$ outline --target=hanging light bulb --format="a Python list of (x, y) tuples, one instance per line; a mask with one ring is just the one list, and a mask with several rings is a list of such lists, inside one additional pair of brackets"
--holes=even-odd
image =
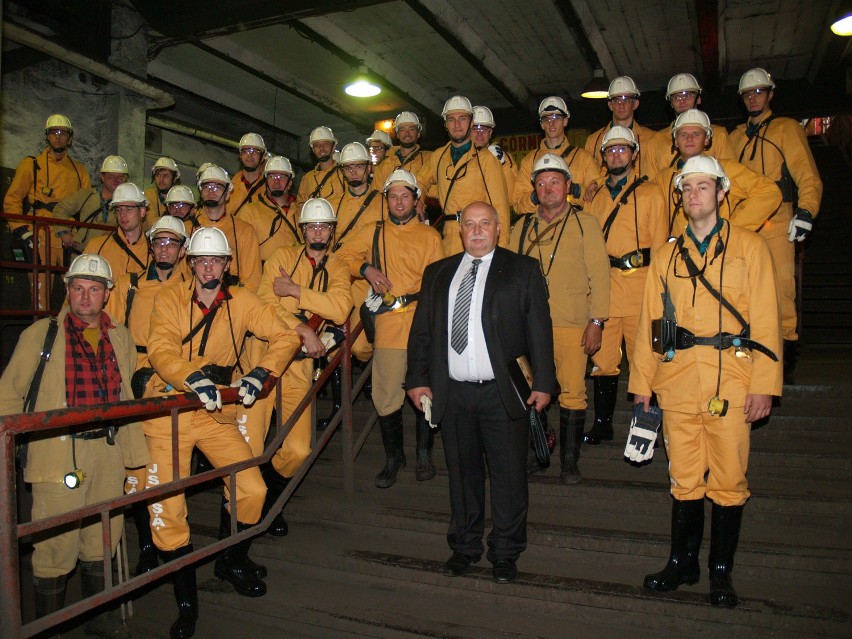
[(581, 97), (589, 99), (603, 99), (608, 97), (608, 85), (604, 76), (603, 70), (598, 68), (593, 70), (593, 76), (583, 89), (581, 93)]
[(381, 87), (371, 82), (367, 76), (367, 70), (365, 66), (359, 66), (358, 76), (355, 79), (344, 87), (345, 94), (355, 97), (371, 97), (377, 95), (381, 92)]

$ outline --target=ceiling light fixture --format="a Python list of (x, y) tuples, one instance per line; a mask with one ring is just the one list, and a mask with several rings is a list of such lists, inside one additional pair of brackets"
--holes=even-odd
[(371, 97), (377, 95), (381, 92), (381, 87), (371, 82), (367, 76), (367, 70), (365, 66), (359, 66), (358, 75), (351, 83), (347, 84), (344, 88), (345, 93), (354, 97)]
[(831, 31), (837, 35), (844, 36), (848, 36), (852, 35), (852, 13), (846, 13), (845, 15), (834, 22), (831, 26)]
[(587, 99), (603, 99), (608, 97), (608, 84), (605, 78), (603, 69), (597, 68), (593, 72), (593, 76), (583, 89), (580, 96)]

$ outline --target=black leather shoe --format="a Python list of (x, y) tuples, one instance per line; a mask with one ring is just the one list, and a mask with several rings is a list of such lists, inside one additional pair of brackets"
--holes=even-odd
[(497, 559), (493, 566), (492, 570), (493, 580), (498, 583), (511, 583), (517, 578), (517, 568), (515, 559), (505, 557)]
[(449, 577), (458, 577), (466, 574), (471, 564), (479, 561), (479, 557), (472, 557), (455, 551), (452, 556), (447, 560), (444, 566), (443, 575)]

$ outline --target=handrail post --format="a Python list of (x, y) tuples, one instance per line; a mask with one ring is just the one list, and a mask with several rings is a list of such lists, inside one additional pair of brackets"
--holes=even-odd
[(18, 639), (21, 635), (21, 601), (19, 575), (19, 549), (17, 535), (17, 513), (15, 475), (15, 437), (13, 432), (2, 432), (2, 449), (0, 456), (0, 523), (0, 548), (4, 548), (0, 555), (0, 637), (7, 639)]
[(347, 499), (347, 503), (351, 504), (354, 493), (353, 425), (352, 369), (351, 332), (351, 327), (348, 319), (345, 325), (346, 337), (341, 344), (342, 350), (342, 356), (339, 364), (342, 368), (341, 373), (341, 407), (343, 411), (342, 428), (342, 441), (344, 493)]

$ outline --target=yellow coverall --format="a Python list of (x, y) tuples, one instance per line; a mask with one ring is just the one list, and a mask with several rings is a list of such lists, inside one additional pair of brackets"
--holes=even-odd
[(143, 232), (135, 243), (129, 243), (122, 229), (117, 227), (112, 233), (92, 238), (85, 246), (84, 253), (100, 255), (105, 258), (111, 267), (114, 281), (126, 273), (142, 273), (147, 269), (150, 257), (149, 252), (149, 244), (147, 238)]
[(299, 245), (302, 241), (297, 222), (298, 217), (293, 206), (284, 209), (265, 193), (258, 193), (251, 202), (243, 206), (240, 211), (237, 219), (249, 224), (254, 230), (259, 246), (261, 263), (265, 262), (278, 248), (284, 248)]
[(244, 221), (226, 213), (215, 222), (202, 212), (198, 217), (199, 226), (208, 228), (213, 227), (220, 229), (226, 236), (232, 251), (230, 269), (231, 274), (238, 277), (240, 285), (256, 292), (262, 272), (259, 244), (254, 229)]
[[(780, 359), (776, 363), (760, 351), (752, 350), (744, 357), (738, 357), (734, 347), (719, 352), (713, 346), (700, 345), (684, 350), (676, 350), (673, 361), (665, 362), (652, 350), (651, 321), (663, 316), (663, 281), (667, 282), (678, 325), (701, 337), (710, 337), (722, 332), (739, 334), (743, 327), (727, 309), (720, 312), (718, 294), (712, 294), (700, 283), (688, 277), (678, 243), (667, 244), (655, 254), (647, 277), (636, 345), (630, 368), (629, 392), (643, 396), (656, 393), (663, 415), (663, 431), (669, 462), (671, 493), (676, 500), (695, 500), (707, 497), (720, 506), (743, 505), (750, 495), (746, 477), (749, 453), (751, 425), (745, 422), (743, 410), (747, 394), (782, 395), (781, 333), (778, 292), (770, 256), (765, 241), (754, 233), (725, 222), (721, 234), (725, 251), (712, 260), (717, 240), (711, 238), (705, 275), (710, 284), (732, 304), (749, 324), (751, 338), (771, 350)], [(708, 401), (716, 396), (729, 402), (726, 417), (713, 416), (708, 413)], [(706, 262), (685, 232), (681, 237), (682, 245), (699, 268)], [(721, 385), (716, 393), (721, 355)]]
[[(785, 163), (793, 182), (798, 189), (797, 206), (811, 213), (815, 219), (818, 215), (822, 196), (823, 186), (803, 129), (797, 121), (783, 117), (773, 117), (770, 110), (760, 120), (760, 126), (755, 136), (750, 139), (746, 133), (746, 124), (739, 125), (731, 134), (730, 139), (739, 161), (756, 172), (765, 175), (777, 183), (782, 180), (782, 167)], [(788, 228), (794, 212), (794, 204), (789, 194), (785, 196), (782, 188), (783, 201), (776, 215), (758, 230), (769, 246), (779, 283), (784, 340), (798, 340), (796, 306), (795, 267), (795, 247), (788, 239)]]
[[(387, 179), (394, 170), (401, 168), (410, 172), (416, 176), (419, 170), (428, 162), (432, 152), (422, 149), (419, 145), (415, 145), (410, 153), (404, 157), (401, 154), (401, 147), (397, 146), (392, 147), (387, 153), (383, 162), (374, 167), (374, 187), (381, 192)], [(429, 191), (428, 195), (438, 197), (435, 193)]]
[(443, 214), (443, 242), (446, 255), (453, 255), (463, 251), (459, 228), (458, 217), (467, 205), (477, 201), (489, 203), (497, 210), (501, 231), (498, 244), (506, 248), (511, 227), (508, 197), (500, 163), (488, 150), (479, 151), (471, 144), (470, 149), (453, 165), (450, 149), (452, 142), (448, 144), (433, 152), (427, 163), (415, 174), (422, 193), (426, 194), (432, 186), (436, 186)]
[[(643, 148), (647, 145), (651, 146), (651, 139), (657, 133), (654, 130), (641, 126), (634, 120), (630, 128), (639, 143), (639, 153), (635, 161), (634, 169), (639, 176), (646, 175), (649, 170), (653, 170), (654, 167), (648, 165), (648, 161), (643, 158)], [(606, 171), (600, 148), (605, 134), (614, 125), (611, 120), (607, 125), (590, 134), (587, 139), (585, 145), (585, 150), (592, 154), (596, 164), (600, 167), (599, 175), (603, 175)]]
[[(232, 296), (217, 310), (201, 354), (202, 342), (201, 332), (186, 342), (181, 342), (204, 317), (194, 297), (196, 288), (191, 284), (165, 287), (155, 299), (148, 341), (149, 359), (156, 372), (146, 386), (145, 398), (191, 390), (185, 386), (185, 378), (207, 365), (233, 367), (237, 360), (237, 348), (248, 331), (269, 342), (269, 349), (256, 364), (278, 377), (300, 344), (298, 336), (281, 322), (272, 306), (244, 287), (229, 287), (226, 296)], [(179, 415), (179, 473), (182, 478), (189, 474), (192, 449), (197, 446), (216, 468), (254, 457), (253, 453), (236, 423), (236, 411), (234, 405), (225, 405), (221, 411), (209, 412), (203, 409), (183, 412)], [(180, 493), (149, 505), (154, 543), (162, 550), (169, 551), (187, 545), (190, 541), (185, 494)], [(147, 477), (147, 488), (170, 481), (173, 477), (170, 416), (147, 421), (144, 426), (152, 458)], [(266, 486), (258, 468), (252, 467), (237, 474), (236, 496), (228, 495), (232, 516), (239, 522), (251, 525), (259, 520), (266, 492)]]
[[(724, 201), (720, 204), (719, 212), (722, 217), (743, 228), (754, 231), (776, 211), (781, 203), (781, 193), (776, 184), (763, 175), (757, 173), (733, 159), (720, 159), (720, 163), (732, 183)], [(681, 193), (675, 188), (674, 179), (680, 171), (676, 166), (663, 169), (654, 179), (662, 190), (667, 203), (668, 235), (671, 237), (680, 235), (686, 227), (687, 219), (683, 210)]]
[(554, 355), (557, 379), (560, 385), (559, 406), (574, 410), (583, 410), (587, 408), (585, 376), (587, 359), (581, 341), (591, 318), (607, 319), (610, 305), (610, 270), (604, 238), (597, 220), (591, 215), (570, 205), (548, 224), (536, 211), (528, 224), (523, 216), (513, 227), (509, 247), (514, 251), (538, 259), (547, 284), (554, 339)]
[(164, 215), (168, 215), (168, 210), (164, 202), (165, 194), (162, 195), (162, 199), (156, 186), (152, 185), (145, 189), (144, 194), (145, 198), (149, 201), (148, 208), (147, 219), (152, 223)]
[[(116, 227), (117, 223), (114, 211), (109, 207), (109, 201), (103, 201), (100, 189), (88, 188), (75, 193), (67, 199), (57, 203), (52, 217), (96, 224), (101, 224)], [(72, 232), (75, 241), (85, 246), (91, 239), (108, 234), (108, 231), (88, 228), (75, 228), (54, 226), (53, 229), (55, 236), (64, 231)]]
[[(241, 213), (249, 203), (257, 199), (257, 195), (264, 187), (257, 183), (265, 180), (261, 170), (259, 176), (247, 186), (244, 176), (245, 172), (241, 170), (232, 177), (233, 190), (226, 205), (226, 210), (229, 215), (237, 215)], [(255, 189), (251, 195), (248, 194), (251, 189)]]
[[(403, 225), (391, 220), (384, 221), (379, 230), (378, 255), (373, 254), (374, 237), (377, 230), (376, 224), (364, 227), (341, 247), (336, 254), (348, 264), (352, 277), (361, 277), (360, 270), (365, 262), (378, 267), (393, 285), (390, 292), (394, 297), (419, 293), (423, 272), (428, 265), (444, 257), (445, 253), (440, 234), (430, 226), (420, 223), (416, 216)], [(402, 408), (405, 397), (403, 386), (406, 370), (407, 342), (416, 307), (416, 301), (401, 308), (375, 316), (375, 336), (373, 364), (373, 403), (380, 417), (388, 415)]]
[[(594, 369), (593, 376), (618, 376), (620, 371), (622, 337), (626, 343), (628, 360), (633, 351), (648, 264), (640, 268), (626, 270), (610, 267), (610, 298), (609, 319), (603, 332), (601, 348), (593, 357)], [(650, 249), (652, 254), (667, 241), (667, 225), (665, 203), (661, 192), (656, 183), (645, 181), (628, 196), (626, 202), (621, 205), (608, 233), (604, 231), (607, 252), (610, 257), (618, 258), (641, 249)], [(586, 210), (596, 217), (602, 227), (639, 174), (633, 170), (626, 172), (627, 182), (614, 200), (606, 184), (606, 177), (598, 178), (599, 189)]]
[[(299, 184), (297, 197), (294, 205), (297, 218), (305, 202), (312, 197), (320, 197), (328, 200), (343, 193), (345, 186), (345, 182), (338, 165), (335, 162), (329, 170), (322, 170), (318, 166), (304, 174)], [(333, 172), (326, 180), (326, 174)], [(316, 191), (322, 182), (322, 188)]]
[[(279, 318), (287, 327), (294, 328), (300, 321), (295, 314), (303, 312), (308, 318), (316, 314), (333, 324), (343, 324), (351, 311), (352, 305), (349, 270), (344, 262), (332, 253), (324, 264), (313, 266), (302, 245), (277, 250), (265, 264), (258, 295), (265, 301), (273, 305)], [(311, 453), (311, 412), (306, 410), (296, 423), (271, 461), (276, 471), (284, 477), (292, 477)], [(313, 384), (313, 358), (294, 360), (284, 373), (282, 381), (282, 421), (287, 421)], [(238, 407), (238, 412), (244, 411), (249, 444), (255, 456), (261, 454), (275, 403), (275, 396), (272, 392), (267, 398), (258, 400), (249, 408)], [(276, 296), (273, 289), (274, 279), (279, 276), (282, 267), (295, 283), (301, 286), (300, 299)]]
[[(30, 209), (29, 214), (50, 217), (49, 213), (57, 203), (70, 197), (79, 190), (91, 187), (90, 177), (84, 165), (66, 154), (61, 161), (56, 161), (48, 146), (39, 156), (23, 158), (18, 165), (11, 183), (4, 197), (3, 206), (4, 213), (23, 215), (25, 207)], [(13, 230), (23, 224), (19, 222), (13, 222), (9, 224)], [(35, 172), (34, 161), (38, 168)]]
[[(680, 155), (673, 142), (672, 131), (673, 124), (653, 134), (647, 149), (641, 149), (644, 154), (646, 163), (645, 168), (645, 174), (651, 179), (656, 179), (657, 175), (666, 169), (674, 167)], [(712, 144), (703, 153), (720, 160), (725, 159), (734, 159), (734, 151), (730, 143), (727, 130), (723, 127), (716, 125), (711, 125), (713, 133), (712, 138)]]
[(512, 195), (512, 205), (517, 215), (536, 210), (537, 206), (530, 199), (535, 190), (531, 181), (532, 170), (537, 160), (546, 153), (553, 153), (563, 157), (569, 167), (572, 184), (578, 184), (581, 188), (581, 195), (586, 186), (595, 180), (600, 176), (600, 166), (587, 150), (572, 146), (567, 136), (558, 147), (551, 149), (546, 145), (546, 140), (542, 140), (538, 148), (525, 156), (519, 167), (514, 189)]

